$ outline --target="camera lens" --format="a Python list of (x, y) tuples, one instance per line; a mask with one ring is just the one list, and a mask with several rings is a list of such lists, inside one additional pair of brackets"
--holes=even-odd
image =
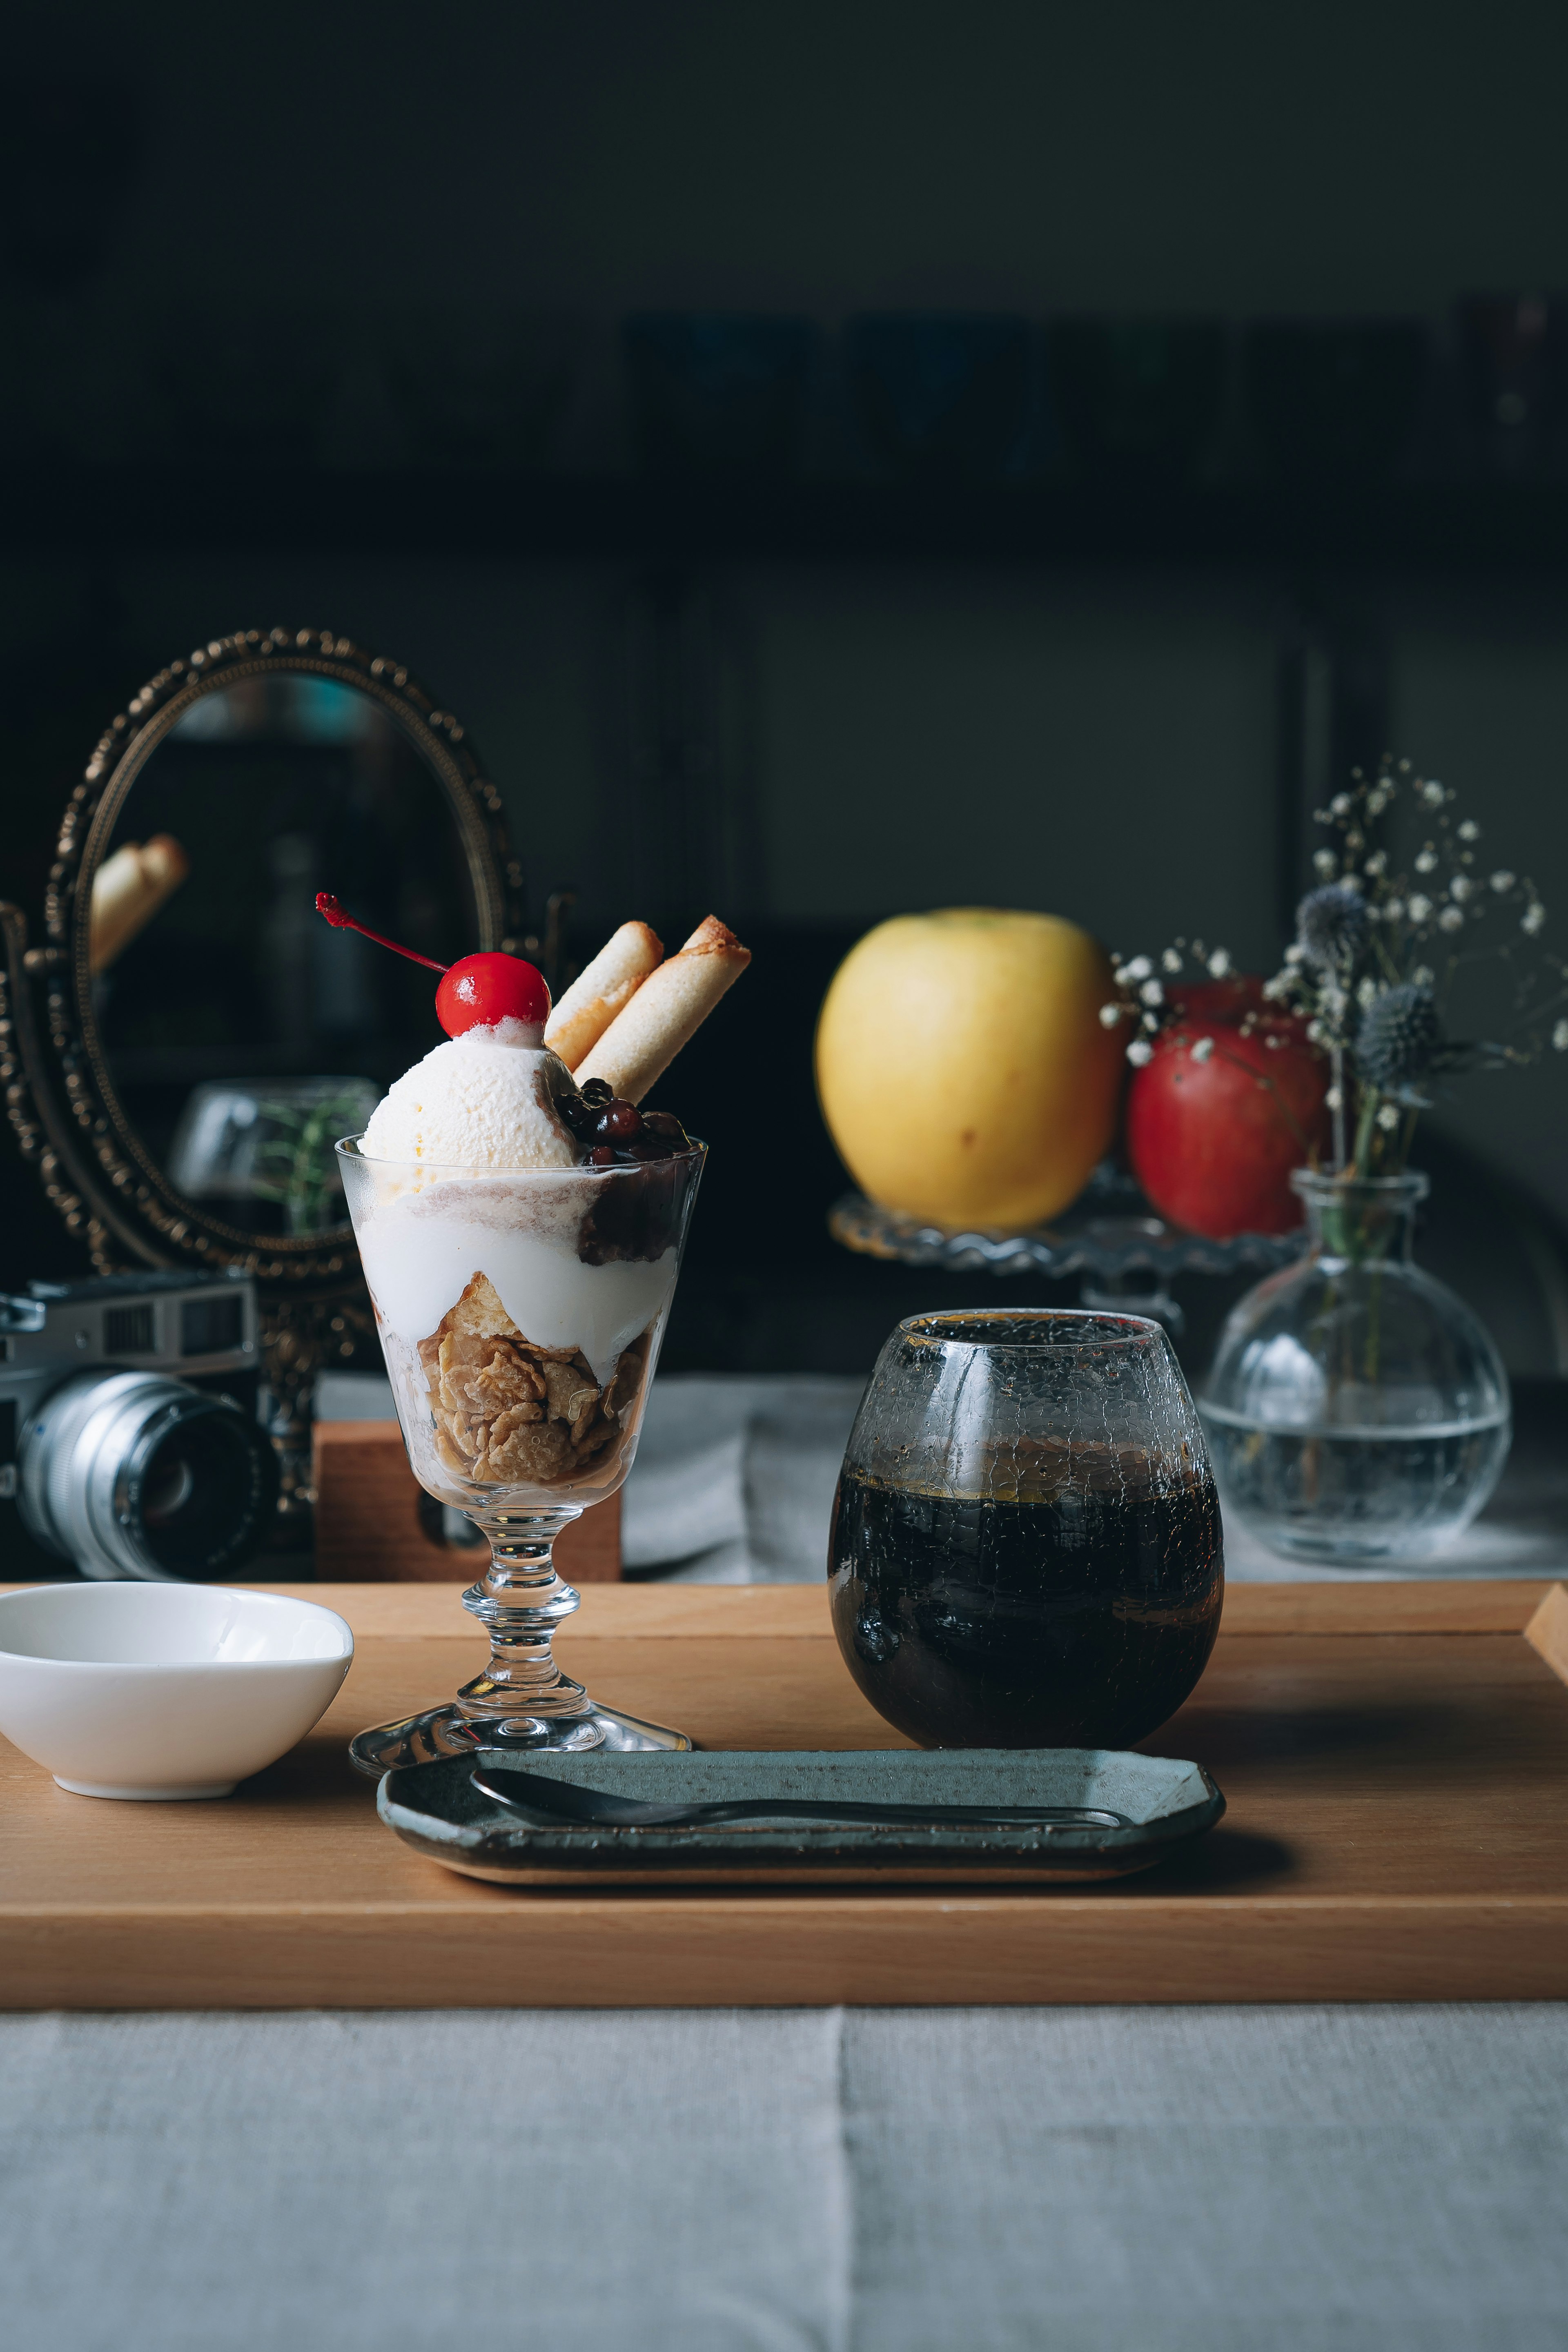
[(231, 1401), (155, 1373), (100, 1371), (80, 1374), (52, 1392), (26, 1421), (18, 1450), (18, 1504), (32, 1534), (90, 1577), (199, 1580), (233, 1571), (256, 1551), (268, 1529), (278, 1492), (275, 1457), (261, 1430)]

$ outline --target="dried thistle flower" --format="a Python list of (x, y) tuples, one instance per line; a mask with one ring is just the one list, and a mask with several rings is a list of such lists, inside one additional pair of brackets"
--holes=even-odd
[(1304, 961), (1320, 972), (1347, 973), (1360, 959), (1366, 946), (1370, 929), (1366, 900), (1357, 887), (1342, 881), (1310, 892), (1298, 908), (1298, 940)]
[(1353, 1048), (1362, 1078), (1382, 1094), (1407, 1107), (1426, 1107), (1429, 1098), (1419, 1090), (1433, 1073), (1443, 1046), (1441, 1025), (1434, 991), (1428, 986), (1407, 982), (1386, 989), (1365, 1009)]

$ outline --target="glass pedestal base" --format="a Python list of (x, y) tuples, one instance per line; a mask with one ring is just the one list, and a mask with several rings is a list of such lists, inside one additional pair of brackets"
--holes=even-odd
[(550, 1719), (521, 1717), (502, 1721), (480, 1721), (467, 1714), (453, 1701), (405, 1718), (364, 1729), (349, 1743), (350, 1760), (365, 1776), (378, 1780), (390, 1769), (484, 1750), (514, 1749), (520, 1753), (652, 1750), (691, 1750), (695, 1743), (686, 1735), (592, 1703), (584, 1714)]

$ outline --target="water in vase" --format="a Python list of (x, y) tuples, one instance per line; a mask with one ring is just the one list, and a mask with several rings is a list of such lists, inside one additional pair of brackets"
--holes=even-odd
[(1508, 1412), (1403, 1427), (1271, 1428), (1208, 1402), (1201, 1408), (1222, 1496), (1265, 1544), (1287, 1556), (1350, 1560), (1425, 1557), (1462, 1530), (1489, 1499), (1508, 1456), (1511, 1426)]

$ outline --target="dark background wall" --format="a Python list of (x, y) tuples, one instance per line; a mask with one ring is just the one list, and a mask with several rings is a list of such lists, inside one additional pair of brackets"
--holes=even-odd
[[(0, 556), (8, 882), (24, 893), (37, 882), (55, 809), (104, 720), (151, 668), (215, 633), (278, 620), (325, 622), (406, 659), (469, 724), (505, 793), (535, 895), (574, 882), (585, 935), (648, 903), (711, 895), (736, 924), (829, 940), (899, 908), (978, 898), (1071, 914), (1126, 950), (1200, 929), (1261, 968), (1280, 948), (1279, 662), (1304, 586), (1291, 562), (713, 560), (689, 583), (712, 788), (742, 813), (743, 851), (721, 872), (668, 875), (656, 845), (627, 851), (641, 782), (638, 695), (649, 622), (645, 572), (626, 558), (455, 552), (412, 514), (372, 551), (316, 530), (291, 549), (127, 532), (111, 506), (147, 427), (154, 353), (184, 349), (198, 370), (211, 315), (324, 317), (341, 363), (321, 472), (323, 512), (345, 474), (389, 478), (401, 455), (376, 362), (391, 326), (458, 347), (506, 305), (565, 306), (585, 320), (582, 369), (559, 463), (597, 471), (628, 463), (614, 331), (626, 311), (650, 305), (805, 311), (831, 330), (855, 310), (897, 308), (1415, 314), (1441, 323), (1464, 291), (1558, 285), (1568, 273), (1568, 155), (1559, 130), (1568, 20), (1552, 6), (1122, 5), (1088, 11), (1031, 0), (968, 5), (528, 5), (225, 13), (164, 0), (154, 10), (31, 6), (12, 16), (1, 422), (12, 470), (102, 469), (102, 522), (10, 531)], [(1475, 797), (1502, 861), (1533, 871), (1550, 907), (1567, 904), (1568, 593), (1556, 571), (1477, 575), (1394, 556), (1329, 589), (1384, 648), (1389, 743)], [(1568, 1064), (1474, 1083), (1437, 1122), (1564, 1212)], [(57, 76), (101, 75), (118, 127), (94, 158), (37, 129)], [(43, 283), (26, 242), (63, 203), (105, 222), (100, 262), (68, 285)], [(826, 950), (802, 961), (797, 1092)], [(829, 381), (814, 460), (827, 473), (846, 461)], [(1215, 462), (1244, 478), (1257, 459), (1233, 415)], [(453, 501), (483, 501), (483, 480), (456, 479)]]

